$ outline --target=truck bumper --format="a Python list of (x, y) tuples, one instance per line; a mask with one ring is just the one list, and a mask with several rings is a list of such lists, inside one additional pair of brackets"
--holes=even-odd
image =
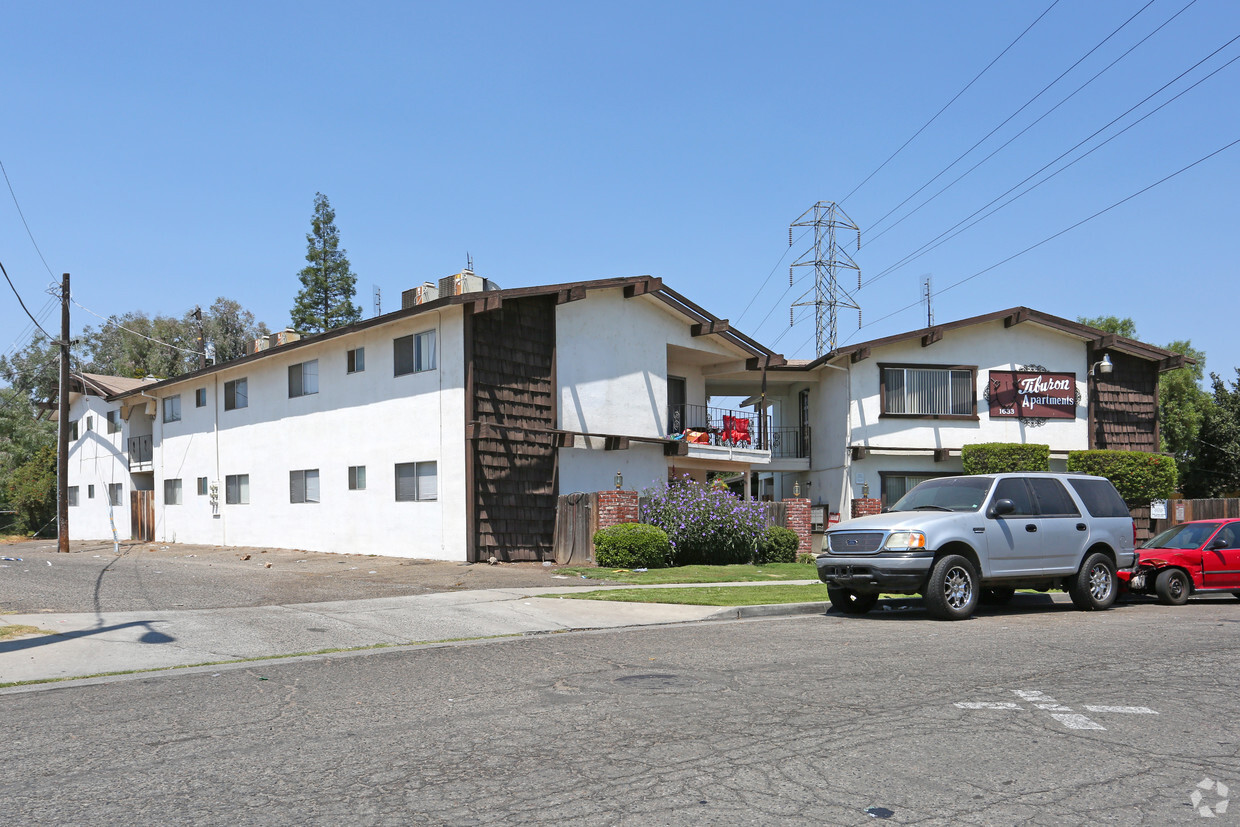
[(875, 593), (883, 591), (918, 592), (923, 587), (933, 563), (934, 556), (931, 551), (913, 554), (852, 556), (821, 555), (816, 558), (818, 574), (821, 581), (832, 587), (845, 588), (861, 593)]

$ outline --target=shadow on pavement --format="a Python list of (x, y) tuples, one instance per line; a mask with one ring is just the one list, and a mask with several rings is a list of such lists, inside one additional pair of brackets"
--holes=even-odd
[(136, 626), (145, 626), (147, 630), (138, 641), (142, 643), (153, 644), (163, 644), (175, 642), (175, 638), (151, 627), (154, 621), (133, 621), (127, 623), (76, 631), (58, 632), (10, 641), (0, 642), (0, 654), (33, 648)]

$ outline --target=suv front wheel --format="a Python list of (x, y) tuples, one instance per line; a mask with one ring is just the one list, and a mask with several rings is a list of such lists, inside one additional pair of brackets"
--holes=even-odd
[(1070, 578), (1067, 589), (1075, 608), (1085, 611), (1108, 609), (1114, 602), (1117, 595), (1115, 566), (1109, 557), (1101, 553), (1094, 553), (1087, 556), (1078, 573)]
[(932, 617), (949, 620), (960, 620), (968, 618), (973, 614), (979, 599), (978, 576), (972, 564), (964, 557), (957, 555), (946, 555), (938, 560), (931, 571), (924, 597), (928, 612)]

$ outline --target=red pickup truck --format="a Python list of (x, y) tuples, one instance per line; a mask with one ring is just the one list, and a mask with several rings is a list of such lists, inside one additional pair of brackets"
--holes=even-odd
[(1177, 525), (1152, 538), (1138, 549), (1138, 559), (1134, 570), (1117, 572), (1121, 582), (1127, 581), (1128, 590), (1134, 593), (1156, 595), (1161, 602), (1170, 605), (1183, 605), (1191, 594), (1231, 592), (1240, 598), (1240, 519), (1196, 520)]

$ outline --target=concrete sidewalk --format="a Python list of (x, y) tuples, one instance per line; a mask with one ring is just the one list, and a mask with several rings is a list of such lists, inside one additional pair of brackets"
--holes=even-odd
[(558, 631), (651, 625), (751, 616), (826, 612), (827, 603), (722, 608), (709, 606), (632, 603), (533, 597), (560, 589), (496, 589), (251, 608), (60, 614), (0, 615), (0, 623), (34, 626), (55, 633), (0, 641), (0, 683), (70, 678), (120, 671), (157, 669), (241, 659), (364, 647), (379, 644), (405, 644)]

